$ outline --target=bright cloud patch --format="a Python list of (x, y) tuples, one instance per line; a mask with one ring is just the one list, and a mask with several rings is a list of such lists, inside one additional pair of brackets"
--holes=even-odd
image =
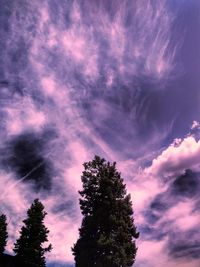
[[(110, 161), (116, 161), (127, 185), (127, 191), (131, 193), (135, 212), (135, 221), (141, 233), (135, 267), (147, 267), (176, 266), (199, 267), (199, 245), (200, 236), (198, 227), (199, 215), (200, 164), (199, 117), (200, 112), (199, 75), (199, 4), (185, 1), (116, 0), (106, 1), (101, 0), (95, 1), (23, 1), (4, 1), (0, 3), (1, 33), (0, 47), (1, 51), (0, 72), (0, 113), (1, 117), (0, 132), (0, 201), (1, 211), (7, 213), (9, 220), (9, 234), (8, 251), (12, 252), (13, 243), (16, 239), (27, 209), (34, 198), (39, 197), (43, 202), (48, 213), (46, 223), (50, 230), (50, 241), (55, 249), (47, 256), (49, 265), (73, 264), (71, 248), (76, 240), (81, 220), (78, 199), (78, 191), (81, 187), (81, 175), (83, 162), (91, 160), (96, 153)], [(190, 134), (186, 135), (191, 124)]]
[(177, 140), (165, 150), (163, 151), (161, 155), (154, 159), (151, 167), (146, 169), (146, 172), (150, 174), (152, 173), (156, 175), (172, 175), (176, 174), (176, 175), (180, 174), (186, 169), (191, 168), (192, 170), (199, 171), (200, 169), (200, 164), (199, 160), (200, 152), (200, 141), (197, 141), (194, 136), (189, 136), (181, 140), (180, 139), (177, 145)]

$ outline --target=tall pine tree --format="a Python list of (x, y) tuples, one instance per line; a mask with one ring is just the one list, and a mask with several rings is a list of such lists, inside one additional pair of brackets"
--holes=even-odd
[(44, 219), (47, 214), (44, 210), (43, 204), (37, 199), (35, 199), (30, 208), (27, 212), (27, 219), (23, 220), (24, 225), (21, 229), (20, 234), (21, 234), (19, 238), (16, 242), (13, 250), (16, 254), (17, 258), (21, 260), (27, 267), (32, 266), (44, 267), (46, 266), (44, 254), (48, 251), (51, 251), (52, 247), (50, 243), (49, 247), (43, 248), (42, 244), (48, 241), (48, 236), (49, 230), (45, 227), (44, 223)]
[(1, 216), (0, 214), (0, 255), (3, 254), (4, 251), (7, 243), (8, 234), (7, 231), (7, 220), (6, 215), (2, 214)]
[(83, 217), (81, 228), (79, 230), (80, 237), (72, 249), (75, 260), (76, 267), (91, 267), (95, 266), (100, 267), (131, 267), (135, 260), (137, 250), (134, 239), (139, 237), (139, 235), (134, 224), (132, 205), (130, 195), (126, 194), (126, 187), (120, 174), (116, 169), (116, 163), (112, 164), (97, 156), (96, 155), (93, 161), (84, 163), (84, 170), (82, 176), (83, 190), (79, 192), (81, 196), (80, 200), (80, 206)]

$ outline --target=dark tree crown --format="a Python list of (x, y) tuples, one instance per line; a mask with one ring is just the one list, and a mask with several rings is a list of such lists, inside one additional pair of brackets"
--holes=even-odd
[(51, 243), (48, 247), (44, 248), (42, 246), (43, 243), (48, 241), (48, 236), (49, 230), (45, 227), (44, 223), (44, 219), (47, 214), (44, 210), (44, 205), (38, 200), (40, 199), (35, 199), (30, 208), (27, 212), (27, 219), (23, 220), (24, 225), (21, 229), (19, 238), (16, 242), (13, 250), (16, 254), (17, 257), (28, 265), (33, 266), (44, 267), (46, 266), (44, 254), (48, 251), (51, 251), (52, 248)]
[(105, 159), (95, 156), (94, 160), (89, 162), (84, 163), (84, 170), (81, 178), (83, 185), (83, 190), (79, 192), (80, 196), (80, 206), (83, 217), (81, 228), (79, 230), (80, 236), (72, 250), (75, 257), (76, 267), (89, 267), (93, 266), (104, 267), (129, 267), (134, 263), (137, 249), (135, 245), (134, 238), (138, 238), (139, 235), (134, 224), (131, 199), (130, 195), (126, 194), (126, 187), (120, 174), (116, 169), (116, 163), (105, 162)]
[(7, 220), (6, 215), (2, 214), (1, 216), (0, 214), (0, 254), (2, 254), (4, 252), (7, 242), (8, 235), (7, 230)]

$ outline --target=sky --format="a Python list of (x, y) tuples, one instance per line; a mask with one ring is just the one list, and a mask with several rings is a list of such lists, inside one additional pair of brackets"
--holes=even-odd
[(48, 267), (75, 266), (71, 248), (77, 239), (82, 217), (79, 208), (79, 196), (78, 192), (81, 188), (81, 174), (83, 170), (83, 163), (93, 159), (94, 155), (98, 155), (111, 162), (116, 161), (132, 199), (136, 226), (140, 232), (140, 237), (136, 242), (138, 250), (134, 267), (200, 267), (200, 194), (200, 51), (200, 2), (196, 0), (59, 0), (0, 0), (0, 138), (0, 212), (7, 214), (9, 235), (7, 252), (12, 253), (13, 244), (18, 237), (27, 209), (35, 198), (40, 198), (48, 214), (44, 222), (50, 231), (49, 240), (53, 246), (52, 252), (47, 255)]

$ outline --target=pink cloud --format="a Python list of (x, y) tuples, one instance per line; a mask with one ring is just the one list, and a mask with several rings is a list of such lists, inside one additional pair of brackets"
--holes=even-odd
[(170, 208), (165, 214), (165, 218), (161, 218), (161, 222), (166, 219), (169, 221), (173, 222), (174, 226), (182, 231), (185, 231), (195, 229), (195, 227), (198, 227), (198, 223), (200, 219), (200, 215), (197, 211), (196, 213), (193, 211), (194, 207), (194, 202), (190, 199), (182, 202), (180, 202)]
[(38, 131), (42, 130), (47, 121), (46, 117), (43, 111), (36, 108), (32, 100), (28, 97), (22, 97), (15, 105), (6, 107), (4, 109), (7, 115), (6, 125), (7, 127), (7, 132), (11, 135), (17, 135), (23, 132), (23, 131), (30, 130)]
[[(149, 266), (159, 267), (163, 266), (167, 266), (166, 264), (168, 259), (166, 254), (165, 251), (166, 240), (158, 241), (145, 241), (139, 240), (137, 245), (138, 245), (137, 259), (138, 259), (145, 264), (148, 262), (152, 265)], [(136, 263), (137, 265), (137, 260)]]
[(148, 168), (146, 168), (145, 172), (149, 174), (158, 175), (166, 175), (168, 176), (174, 174), (176, 175), (181, 174), (185, 171), (184, 170), (189, 168), (196, 171), (200, 170), (199, 155), (200, 157), (200, 141), (196, 141), (196, 139), (192, 136), (188, 136), (181, 141), (179, 140), (178, 144), (173, 144), (171, 145), (162, 152), (157, 158), (153, 160), (152, 165)]
[[(53, 248), (52, 252), (47, 255), (48, 261), (56, 261), (69, 262), (73, 262), (73, 256), (71, 250), (71, 248), (76, 241), (78, 237), (78, 230), (80, 223), (79, 217), (78, 219), (71, 218), (63, 212), (57, 213), (51, 212), (51, 210), (48, 204), (44, 201), (46, 208), (46, 210), (49, 210), (48, 214), (46, 218), (46, 225), (50, 231), (49, 238), (49, 242), (51, 242), (53, 246)], [(53, 200), (55, 201), (56, 196)]]

